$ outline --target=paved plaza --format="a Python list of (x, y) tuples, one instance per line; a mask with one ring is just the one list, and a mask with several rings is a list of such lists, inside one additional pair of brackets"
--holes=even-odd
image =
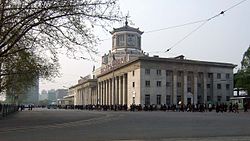
[(24, 111), (9, 116), (9, 117), (0, 119), (0, 141), (28, 141), (32, 140), (41, 141), (96, 141), (111, 140), (134, 141), (154, 140), (169, 141), (206, 141), (210, 140), (245, 141), (250, 141), (250, 113), (239, 112), (239, 114), (233, 113), (225, 113), (207, 112), (203, 113), (195, 112), (196, 113), (188, 112), (163, 112), (159, 111), (151, 112), (126, 112), (104, 111), (60, 110), (36, 109), (32, 111)]

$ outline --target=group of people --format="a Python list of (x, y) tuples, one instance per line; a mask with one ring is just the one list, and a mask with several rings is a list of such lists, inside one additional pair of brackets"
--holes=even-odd
[(22, 105), (18, 105), (18, 110), (22, 111), (26, 109), (27, 108), (29, 109), (27, 110), (32, 110), (34, 107), (34, 105), (29, 105), (31, 104), (27, 105), (21, 104)]
[[(179, 104), (175, 105), (176, 104), (168, 105), (165, 104), (161, 105), (154, 105), (156, 104), (148, 105), (143, 105), (139, 104), (139, 105), (132, 104), (128, 107), (126, 104), (122, 105), (68, 105), (60, 106), (59, 104), (58, 108), (63, 109), (69, 109), (88, 110), (93, 110), (112, 111), (158, 111), (164, 111), (183, 112), (212, 112), (214, 109), (217, 113), (222, 112), (230, 112), (239, 113), (239, 107), (238, 103), (232, 104), (233, 103), (228, 104), (224, 103), (210, 104), (211, 103), (207, 104), (186, 104), (188, 105), (183, 104)], [(244, 112), (247, 112), (247, 103), (245, 103), (244, 106)]]
[(8, 115), (17, 111), (18, 111), (18, 106), (14, 104), (1, 104), (0, 102), (0, 114), (3, 118), (4, 117)]

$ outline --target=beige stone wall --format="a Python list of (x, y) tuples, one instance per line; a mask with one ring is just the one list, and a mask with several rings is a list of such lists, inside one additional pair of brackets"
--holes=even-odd
[[(98, 84), (118, 77), (122, 80), (126, 74), (126, 91), (124, 86), (122, 86), (120, 91), (117, 86), (121, 83), (116, 82), (116, 94), (122, 93), (126, 94), (126, 103), (128, 106), (134, 102), (137, 104), (145, 105), (145, 95), (150, 95), (150, 104), (157, 104), (157, 95), (161, 96), (160, 104), (176, 104), (180, 101), (187, 105), (188, 102), (195, 103), (206, 103), (212, 100), (214, 103), (218, 102), (218, 96), (221, 97), (221, 102), (225, 102), (229, 97), (233, 95), (233, 67), (225, 65), (219, 65), (215, 63), (211, 63), (205, 64), (185, 61), (185, 62), (166, 61), (148, 60), (138, 60), (113, 70), (108, 73), (102, 75), (98, 77)], [(146, 69), (150, 69), (150, 75), (144, 73)], [(145, 81), (150, 81), (150, 85), (148, 88)], [(221, 78), (217, 78), (217, 73), (221, 73)], [(217, 84), (221, 84), (221, 89), (217, 89)], [(161, 75), (157, 74), (157, 70), (161, 70)], [(161, 83), (161, 86), (157, 86), (157, 81)], [(209, 78), (208, 74), (211, 74), (212, 78)], [(226, 78), (226, 74), (230, 76), (229, 78)], [(167, 103), (167, 96), (169, 99), (169, 103)], [(229, 85), (229, 88), (226, 88), (226, 85)], [(208, 85), (210, 85), (208, 89)], [(98, 93), (99, 96), (99, 90)]]

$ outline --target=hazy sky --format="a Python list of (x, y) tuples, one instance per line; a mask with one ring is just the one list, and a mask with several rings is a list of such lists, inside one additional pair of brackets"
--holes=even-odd
[[(151, 55), (158, 55), (161, 57), (171, 57), (183, 54), (188, 59), (207, 61), (211, 61), (231, 63), (238, 65), (239, 69), (243, 53), (246, 51), (250, 44), (250, 0), (247, 0), (239, 5), (234, 7), (223, 14), (211, 20), (204, 25), (184, 40), (175, 46), (168, 52), (164, 54), (164, 51), (171, 47), (203, 23), (201, 23), (175, 28), (163, 30), (156, 32), (147, 32), (149, 31), (166, 28), (196, 21), (207, 19), (214, 16), (238, 3), (242, 1), (242, 0), (190, 0), (126, 0), (120, 0), (120, 6), (123, 13), (125, 15), (129, 12), (130, 20), (134, 24), (129, 26), (138, 27), (145, 32), (142, 36), (142, 50), (149, 53)], [(62, 78), (56, 78), (51, 82), (40, 80), (40, 91), (43, 89), (47, 90), (51, 89), (66, 88), (76, 84), (78, 79), (82, 76), (88, 75), (92, 70), (94, 64), (98, 68), (101, 63), (101, 55), (111, 50), (111, 35), (103, 30), (102, 32), (98, 31), (97, 33), (100, 39), (110, 39), (104, 41), (97, 47), (100, 53), (94, 57), (99, 62), (69, 59), (64, 56), (60, 56), (61, 70)], [(123, 24), (117, 24), (113, 26), (115, 27), (123, 26)], [(109, 29), (111, 32), (112, 28)]]

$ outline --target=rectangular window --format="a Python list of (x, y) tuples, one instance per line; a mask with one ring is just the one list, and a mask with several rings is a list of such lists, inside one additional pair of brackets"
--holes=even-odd
[(230, 88), (230, 84), (226, 84), (226, 90), (229, 90)]
[(135, 46), (136, 42), (135, 43), (136, 39), (135, 35), (131, 34), (128, 34), (127, 41), (127, 45), (130, 46)]
[(135, 74), (134, 70), (133, 72), (132, 70), (132, 76), (136, 75)]
[(170, 95), (166, 95), (166, 104), (169, 105), (170, 105), (171, 100), (171, 96)]
[(213, 78), (213, 73), (208, 73), (208, 78)]
[(197, 84), (198, 88), (201, 88), (201, 83), (199, 83)]
[(157, 105), (161, 105), (161, 95), (157, 95)]
[(201, 78), (203, 77), (203, 72), (198, 72), (198, 77)]
[(211, 97), (209, 96), (207, 96), (207, 100), (208, 102), (211, 101)]
[(161, 75), (161, 70), (157, 70), (157, 75)]
[(177, 87), (181, 87), (181, 82), (177, 82)]
[(118, 35), (117, 38), (117, 42), (118, 44), (116, 45), (120, 46), (124, 46), (125, 44), (125, 40), (124, 35)]
[(217, 73), (217, 79), (221, 79), (221, 73)]
[(188, 87), (187, 90), (187, 92), (191, 92), (191, 87)]
[(221, 89), (221, 84), (217, 84), (217, 89)]
[(221, 102), (221, 98), (223, 98), (221, 96), (217, 96), (217, 101), (220, 102)]
[(146, 87), (150, 87), (150, 81), (145, 81), (145, 83)]
[(211, 88), (211, 84), (207, 84), (207, 88)]
[(145, 95), (145, 105), (150, 105), (150, 95)]
[(172, 71), (170, 70), (166, 70), (166, 76), (170, 76)]
[(230, 96), (226, 96), (226, 101), (230, 101)]
[(229, 79), (230, 78), (230, 74), (228, 73), (226, 73), (226, 79)]
[(170, 82), (166, 82), (166, 87), (170, 87)]
[(178, 76), (180, 76), (181, 77), (183, 73), (182, 71), (178, 71)]
[(189, 74), (187, 77), (187, 81), (191, 81), (191, 76)]
[(202, 103), (202, 96), (200, 95), (197, 96), (198, 102), (198, 103)]
[(145, 69), (145, 73), (146, 75), (150, 75), (150, 69)]
[(135, 87), (135, 82), (133, 82), (132, 85), (132, 87)]
[(161, 81), (157, 81), (157, 87), (161, 87)]

